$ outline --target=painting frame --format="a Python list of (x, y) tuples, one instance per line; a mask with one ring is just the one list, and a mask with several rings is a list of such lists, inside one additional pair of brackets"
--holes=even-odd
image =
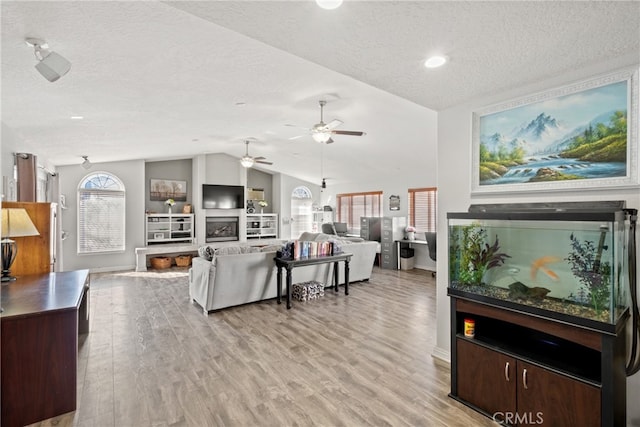
[(168, 199), (172, 199), (176, 202), (187, 202), (187, 181), (170, 179), (158, 179), (152, 178), (150, 181), (149, 193), (151, 201), (160, 201), (164, 202)]
[(392, 211), (396, 211), (400, 210), (400, 196), (398, 195), (391, 195), (389, 198), (389, 210)]
[[(606, 74), (587, 80), (548, 90), (481, 109), (472, 113), (472, 141), (471, 194), (541, 192), (622, 188), (634, 188), (640, 185), (638, 174), (638, 105), (639, 99), (638, 68), (633, 67)], [(548, 105), (553, 102), (560, 103), (573, 97), (575, 101), (580, 100), (580, 95), (589, 93), (594, 90), (605, 91), (622, 82), (626, 82), (626, 143), (625, 174), (600, 178), (589, 178), (566, 180), (554, 180), (538, 182), (488, 183), (481, 181), (481, 138), (487, 138), (481, 134), (490, 118), (497, 122), (497, 114), (514, 114), (519, 109), (532, 108), (538, 106)]]

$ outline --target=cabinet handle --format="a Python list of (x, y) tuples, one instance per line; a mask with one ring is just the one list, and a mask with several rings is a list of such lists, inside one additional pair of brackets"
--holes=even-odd
[(523, 381), (523, 385), (524, 389), (528, 389), (527, 378), (527, 370), (525, 369), (523, 369), (522, 379)]
[(510, 381), (509, 370), (510, 365), (508, 361), (507, 363), (506, 361), (505, 366), (504, 373), (505, 379), (508, 383)]

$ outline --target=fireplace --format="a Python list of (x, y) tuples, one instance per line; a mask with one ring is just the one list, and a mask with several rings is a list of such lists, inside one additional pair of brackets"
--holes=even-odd
[(239, 217), (206, 217), (206, 242), (235, 241), (239, 240), (239, 234), (238, 230), (239, 222)]

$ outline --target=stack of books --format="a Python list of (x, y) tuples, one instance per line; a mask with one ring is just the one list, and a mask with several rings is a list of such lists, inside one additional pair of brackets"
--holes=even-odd
[(293, 254), (293, 259), (301, 259), (313, 257), (333, 255), (334, 253), (334, 246), (333, 242), (327, 241), (318, 242), (314, 241), (299, 241), (294, 241)]

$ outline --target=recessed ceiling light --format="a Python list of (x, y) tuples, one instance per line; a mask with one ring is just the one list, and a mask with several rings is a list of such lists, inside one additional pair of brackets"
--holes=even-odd
[(436, 55), (427, 59), (424, 64), (426, 68), (436, 68), (441, 66), (448, 62), (448, 58), (445, 56), (440, 55)]
[(75, 120), (80, 120), (84, 119), (84, 116), (76, 115), (72, 116), (71, 115), (70, 119)]
[(316, 0), (317, 5), (322, 8), (328, 10), (336, 9), (336, 8), (340, 7), (343, 2), (343, 0)]

